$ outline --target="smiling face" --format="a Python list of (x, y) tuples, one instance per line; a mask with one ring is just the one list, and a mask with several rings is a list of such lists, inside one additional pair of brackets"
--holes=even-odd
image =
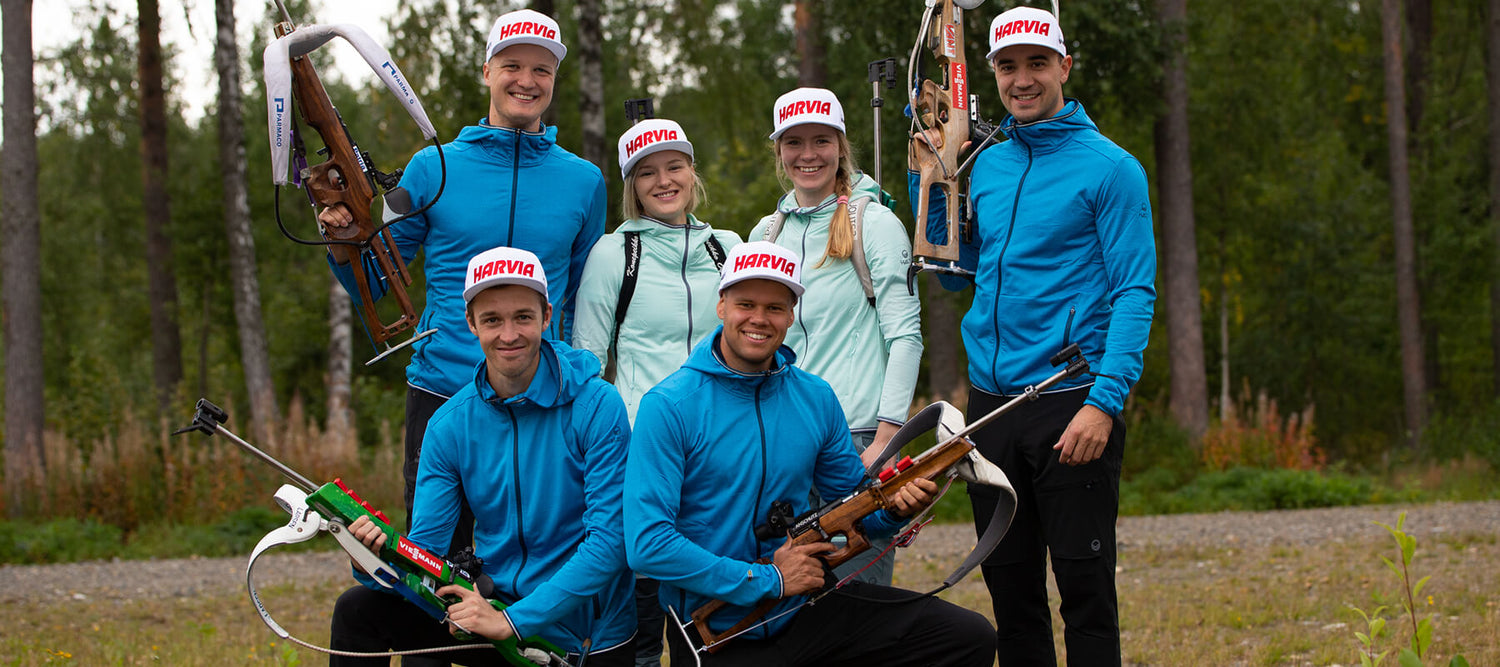
[(1027, 44), (1007, 47), (996, 54), (993, 62), (997, 85), (1004, 107), (1018, 122), (1027, 123), (1051, 117), (1061, 111), (1064, 105), (1061, 85), (1067, 81), (1072, 62), (1071, 56), (1063, 56), (1048, 47)]
[(842, 155), (839, 130), (829, 126), (815, 123), (810, 123), (789, 128), (777, 139), (777, 151), (781, 166), (793, 184), (799, 206), (815, 206), (834, 193), (836, 177)]
[(695, 170), (691, 160), (685, 153), (675, 150), (662, 150), (646, 156), (634, 165), (631, 172), (634, 193), (644, 215), (677, 226), (686, 225), (687, 215), (692, 209), (695, 197), (694, 187), (696, 179)]
[(770, 280), (749, 279), (734, 284), (722, 291), (716, 312), (724, 324), (719, 349), (727, 365), (734, 370), (745, 373), (763, 372), (771, 369), (777, 352), (794, 320), (795, 296), (787, 286)]
[(539, 360), (540, 341), (551, 315), (551, 307), (537, 291), (521, 285), (501, 285), (487, 289), (474, 297), (467, 307), (467, 319), (470, 329), (478, 338), (486, 360), (486, 375), (491, 385), (502, 398), (508, 398), (524, 391), (535, 373)]
[(483, 66), (483, 78), (490, 91), (491, 100), (488, 120), (491, 125), (532, 131), (540, 130), (540, 118), (551, 103), (558, 61), (556, 57), (544, 47), (532, 44), (514, 44), (497, 53)]

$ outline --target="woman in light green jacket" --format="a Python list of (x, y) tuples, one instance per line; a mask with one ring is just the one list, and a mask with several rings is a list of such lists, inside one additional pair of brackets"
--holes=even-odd
[[(821, 377), (832, 386), (844, 410), (855, 443), (868, 464), (905, 421), (912, 401), (923, 349), (918, 299), (907, 291), (906, 276), (911, 257), (910, 245), (904, 225), (882, 202), (880, 185), (856, 170), (844, 128), (843, 110), (833, 92), (803, 87), (781, 96), (775, 106), (773, 139), (781, 176), (793, 187), (777, 204), (776, 212), (763, 218), (747, 238), (762, 240), (778, 225), (773, 241), (798, 253), (803, 259), (803, 281), (806, 287), (785, 342), (797, 355), (797, 365)], [(894, 558), (883, 558), (860, 575), (861, 580), (889, 585)], [(870, 290), (867, 295), (857, 268), (856, 243), (868, 268)], [(857, 558), (839, 569), (840, 574), (859, 569), (868, 560)], [(873, 558), (885, 545), (876, 545), (866, 557)], [(854, 210), (864, 207), (856, 230)]]
[[(612, 358), (616, 367), (613, 381), (624, 399), (632, 424), (642, 395), (680, 366), (696, 343), (715, 330), (719, 322), (716, 312), (719, 266), (726, 251), (742, 241), (734, 232), (714, 229), (691, 214), (706, 196), (694, 166), (692, 145), (677, 122), (650, 118), (635, 125), (619, 139), (619, 160), (624, 181), (623, 208), (626, 219), (614, 232), (606, 235), (593, 247), (581, 279), (573, 335), (574, 346), (594, 352), (605, 367)], [(639, 241), (636, 284), (624, 310), (624, 320), (617, 323), (631, 234)]]

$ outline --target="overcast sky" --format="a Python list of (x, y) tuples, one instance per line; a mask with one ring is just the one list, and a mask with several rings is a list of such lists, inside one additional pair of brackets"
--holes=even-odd
[[(190, 119), (197, 119), (217, 92), (217, 79), (213, 70), (212, 58), (215, 24), (213, 0), (173, 0), (161, 4), (163, 46), (172, 45), (179, 55), (172, 61), (181, 85), (167, 94), (180, 96)], [(34, 49), (39, 55), (52, 52), (72, 41), (85, 26), (76, 25), (87, 12), (89, 0), (40, 0), (33, 5), (33, 31)], [(364, 29), (373, 39), (389, 48), (385, 24), (396, 8), (396, 0), (314, 0), (319, 7), (315, 16), (293, 17), (300, 23), (353, 23)], [(249, 57), (248, 47), (254, 34), (261, 31), (269, 36), (272, 27), (261, 22), (269, 0), (236, 0), (236, 17), (241, 58)], [(355, 51), (339, 39), (332, 46), (337, 68), (352, 77), (374, 76)], [(133, 21), (137, 13), (134, 0), (100, 0), (107, 5), (118, 9), (121, 17)], [(259, 87), (262, 82), (248, 82)]]

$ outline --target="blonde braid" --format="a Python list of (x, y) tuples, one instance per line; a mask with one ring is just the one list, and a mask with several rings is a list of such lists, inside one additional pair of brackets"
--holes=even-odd
[(854, 239), (848, 201), (852, 195), (852, 184), (853, 176), (857, 171), (852, 158), (852, 149), (844, 133), (837, 133), (840, 157), (835, 179), (835, 194), (839, 200), (838, 207), (829, 222), (829, 234), (824, 256), (813, 268), (822, 268), (829, 260), (848, 259), (852, 254)]

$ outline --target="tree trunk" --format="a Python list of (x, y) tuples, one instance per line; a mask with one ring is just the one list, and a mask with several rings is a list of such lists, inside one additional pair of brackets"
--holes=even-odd
[(236, 320), (241, 354), (252, 419), (252, 433), (258, 442), (270, 443), (280, 418), (271, 373), (256, 270), (256, 255), (251, 226), (247, 187), (246, 155), (242, 120), (241, 87), (233, 0), (216, 0), (217, 34), (214, 57), (219, 80), (218, 127), (220, 173), (223, 192), (222, 197)]
[(157, 0), (138, 0), (139, 28), (138, 77), (140, 87), (142, 178), (146, 233), (146, 246), (153, 356), (153, 377), (156, 389), (159, 414), (166, 414), (183, 374), (177, 312), (178, 306), (170, 234), (170, 210), (166, 184), (168, 176), (168, 152), (162, 54), (160, 44), (160, 20)]
[(580, 114), (582, 129), (582, 157), (600, 168), (608, 183), (610, 171), (607, 167), (608, 149), (603, 101), (604, 97), (604, 86), (601, 57), (602, 35), (600, 13), (600, 0), (578, 0), (578, 57), (580, 61)]
[(352, 409), (352, 329), (353, 309), (349, 296), (336, 279), (330, 279), (329, 296), (329, 328), (330, 332), (325, 382), (327, 391), (327, 417), (325, 427), (325, 439), (331, 461), (355, 461), (356, 447), (355, 427)]
[(42, 482), (45, 474), (42, 330), (40, 275), (40, 231), (31, 0), (0, 0), (0, 22), (3, 26), (3, 52), (0, 56), (0, 67), (3, 71), (3, 137), (0, 142), (0, 272), (5, 376), (4, 441), (5, 506), (9, 517), (18, 519), (26, 509), (31, 489)]
[(1487, 67), (1486, 71), (1489, 129), (1488, 140), (1489, 190), (1490, 203), (1489, 214), (1494, 243), (1492, 250), (1491, 296), (1490, 303), (1492, 362), (1495, 398), (1500, 399), (1500, 0), (1488, 0), (1486, 22)]
[(810, 0), (797, 0), (795, 4), (794, 17), (795, 44), (799, 60), (799, 69), (798, 84), (804, 87), (825, 87), (827, 79), (821, 28), (817, 15), (816, 4)]
[[(556, 8), (554, 0), (533, 0), (530, 3), (530, 8), (547, 16), (555, 19), (557, 15)], [(557, 114), (555, 105), (549, 105), (547, 109), (542, 113), (541, 121), (548, 126), (555, 126), (556, 122)], [(493, 17), (488, 20), (493, 21)]]
[(1389, 160), (1398, 315), (1400, 338), (1404, 412), (1407, 445), (1414, 450), (1418, 447), (1426, 416), (1426, 388), (1420, 318), (1420, 304), (1415, 266), (1415, 241), (1410, 184), (1404, 69), (1402, 54), (1401, 0), (1383, 0), (1381, 14)]
[(932, 400), (944, 400), (960, 408), (966, 407), (966, 373), (959, 361), (958, 351), (960, 343), (958, 332), (960, 316), (952, 306), (947, 293), (938, 282), (934, 274), (921, 280), (922, 301), (924, 313), (922, 320), (926, 329), (926, 346), (925, 354), (928, 364), (928, 384)]
[(1170, 409), (1175, 421), (1196, 440), (1206, 432), (1208, 424), (1207, 393), (1199, 287), (1188, 110), (1188, 87), (1185, 50), (1186, 28), (1186, 0), (1160, 0), (1158, 8), (1168, 47), (1164, 70), (1165, 111), (1155, 128), (1164, 253), (1164, 285), (1168, 331), (1170, 379)]

